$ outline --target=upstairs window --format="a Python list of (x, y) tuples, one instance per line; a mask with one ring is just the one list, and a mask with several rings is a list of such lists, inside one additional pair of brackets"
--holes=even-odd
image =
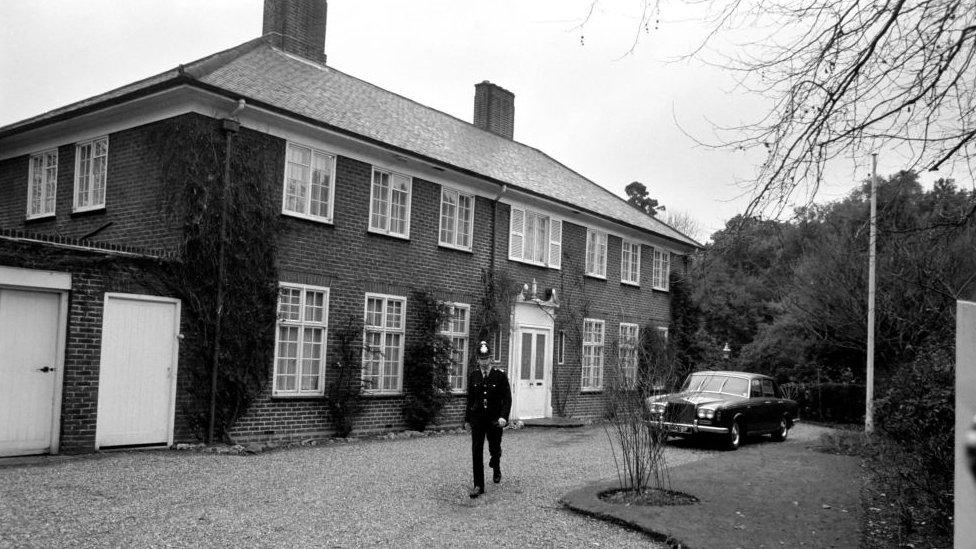
[(640, 279), (641, 249), (639, 243), (623, 240), (621, 255), (621, 282), (627, 284), (638, 286), (640, 285)]
[(653, 262), (652, 285), (654, 289), (668, 291), (669, 287), (670, 259), (670, 252), (656, 248), (653, 250)]
[(333, 212), (335, 156), (322, 151), (292, 143), (287, 146), (283, 203), (283, 212), (293, 216), (328, 222), (332, 221)]
[(402, 386), (406, 301), (405, 297), (374, 294), (366, 294), (366, 304), (364, 324), (364, 338), (362, 366), (362, 374), (365, 391), (375, 393), (400, 393)]
[(603, 389), (604, 345), (605, 321), (597, 319), (584, 319), (582, 355), (582, 374), (581, 387), (583, 391), (594, 391)]
[(559, 269), (561, 264), (561, 250), (562, 220), (554, 219), (547, 215), (529, 210), (511, 207), (510, 224), (509, 259), (526, 263)]
[(443, 188), (441, 196), (441, 209), (439, 243), (444, 246), (470, 251), (472, 246), (472, 229), (474, 213), (474, 197), (449, 188)]
[(468, 359), (469, 338), (468, 334), (469, 328), (470, 306), (465, 304), (448, 304), (450, 308), (450, 314), (439, 332), (450, 340), (452, 348), (452, 370), (449, 375), (452, 392), (463, 392), (466, 388), (466, 374)]
[(632, 386), (636, 380), (638, 365), (639, 325), (632, 323), (625, 323), (621, 322), (619, 326), (619, 340), (618, 344), (620, 369), (625, 382), (628, 386)]
[(374, 167), (372, 174), (371, 201), (369, 231), (405, 238), (409, 237), (409, 224), (410, 202), (412, 182), (410, 177), (402, 174), (381, 170)]
[(56, 204), (57, 170), (58, 154), (56, 149), (36, 154), (30, 157), (28, 188), (27, 220), (54, 215)]
[(76, 144), (74, 191), (74, 212), (93, 210), (105, 207), (106, 182), (107, 172), (108, 137), (103, 137)]
[(274, 396), (283, 396), (324, 395), (324, 385), (329, 299), (329, 288), (292, 284), (281, 284), (279, 292), (274, 371)]
[(603, 232), (587, 229), (586, 252), (586, 260), (585, 273), (590, 276), (601, 278), (606, 278), (607, 252), (607, 234)]

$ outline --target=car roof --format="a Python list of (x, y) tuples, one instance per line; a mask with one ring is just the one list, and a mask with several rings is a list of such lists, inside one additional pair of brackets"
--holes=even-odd
[(769, 379), (773, 379), (769, 375), (739, 371), (723, 371), (701, 370), (693, 372), (691, 375), (699, 374), (716, 375), (727, 375), (752, 379), (762, 378)]

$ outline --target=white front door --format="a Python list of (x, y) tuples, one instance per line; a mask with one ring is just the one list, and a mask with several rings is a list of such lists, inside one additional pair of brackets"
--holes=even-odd
[(548, 409), (549, 383), (551, 368), (551, 332), (547, 330), (531, 328), (519, 328), (517, 333), (518, 355), (518, 361), (516, 365), (516, 408), (519, 419), (529, 419), (546, 417)]
[(55, 400), (59, 364), (58, 349), (60, 339), (64, 337), (60, 329), (61, 303), (62, 295), (58, 293), (4, 289), (0, 289), (0, 456), (32, 454), (51, 451), (56, 435)]
[(175, 391), (177, 340), (179, 321), (179, 302), (175, 300), (122, 294), (106, 294), (103, 318), (101, 361), (99, 376), (96, 441), (98, 447), (114, 446), (171, 444)]

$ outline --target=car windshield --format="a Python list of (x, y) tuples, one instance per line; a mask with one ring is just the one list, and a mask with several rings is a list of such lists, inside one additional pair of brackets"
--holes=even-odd
[(700, 392), (709, 392), (722, 393), (737, 396), (748, 396), (749, 383), (746, 379), (724, 375), (718, 375), (699, 373), (688, 377), (682, 389), (683, 391)]

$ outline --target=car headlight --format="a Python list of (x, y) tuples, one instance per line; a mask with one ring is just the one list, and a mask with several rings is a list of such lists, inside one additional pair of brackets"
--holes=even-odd
[(655, 402), (650, 404), (650, 409), (651, 413), (659, 414), (663, 414), (666, 409), (666, 403), (660, 402)]
[(706, 407), (702, 407), (697, 410), (697, 417), (703, 419), (712, 419), (715, 415), (715, 409)]

